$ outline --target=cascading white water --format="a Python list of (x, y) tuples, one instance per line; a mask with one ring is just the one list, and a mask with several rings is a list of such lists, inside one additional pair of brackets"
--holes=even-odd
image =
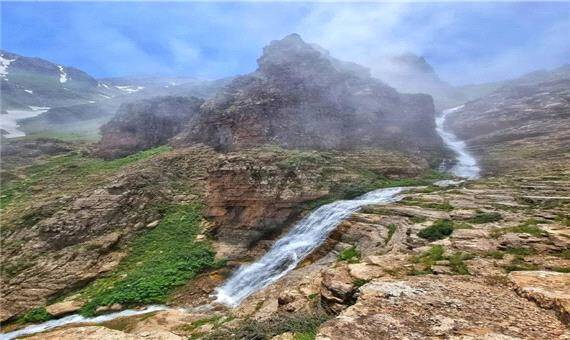
[(278, 240), (264, 256), (254, 263), (243, 266), (235, 272), (227, 282), (216, 290), (216, 301), (230, 306), (237, 306), (247, 297), (281, 278), (296, 267), (300, 262), (316, 248), (323, 243), (330, 233), (340, 222), (365, 205), (392, 202), (398, 200), (398, 194), (404, 189), (400, 188), (389, 188), (372, 191), (352, 200), (344, 200), (324, 205), (312, 212), (293, 227), (285, 236)]
[(451, 114), (463, 108), (463, 105), (443, 111), (442, 115), (436, 118), (436, 128), (437, 132), (441, 137), (446, 145), (457, 155), (457, 162), (451, 170), (453, 174), (459, 177), (463, 177), (469, 179), (478, 179), (480, 174), (480, 169), (475, 158), (467, 151), (466, 144), (460, 140), (451, 132), (445, 129), (445, 121), (449, 114)]
[(0, 334), (0, 340), (8, 340), (23, 336), (45, 331), (69, 324), (92, 323), (100, 323), (123, 317), (145, 314), (156, 311), (167, 310), (169, 307), (157, 305), (153, 305), (139, 310), (126, 310), (114, 313), (111, 313), (95, 317), (87, 318), (77, 314), (72, 315), (58, 319), (49, 321), (39, 324), (26, 327), (22, 329), (11, 332)]
[[(402, 192), (403, 188), (389, 188), (372, 191), (352, 200), (344, 200), (324, 205), (311, 213), (292, 228), (284, 237), (277, 241), (269, 251), (260, 259), (254, 263), (243, 266), (235, 272), (229, 280), (222, 286), (216, 289), (216, 301), (230, 306), (237, 306), (246, 298), (252, 294), (275, 282), (292, 270), (308, 255), (325, 241), (328, 236), (340, 222), (364, 206), (370, 204), (389, 203), (399, 200), (398, 194)], [(72, 315), (0, 335), (0, 340), (7, 340), (48, 330), (65, 325), (83, 323), (99, 323), (122, 317), (137, 315), (169, 309), (165, 306), (149, 306), (141, 310), (127, 310), (91, 318), (85, 318), (79, 315)], [(457, 176), (472, 179), (479, 178), (480, 169), (474, 157), (467, 152), (465, 143), (457, 139), (455, 135), (444, 128), (446, 117), (463, 107), (459, 106), (445, 111), (436, 120), (436, 129), (446, 145), (457, 154), (457, 163), (450, 171)], [(442, 185), (453, 184), (461, 181), (440, 181)]]

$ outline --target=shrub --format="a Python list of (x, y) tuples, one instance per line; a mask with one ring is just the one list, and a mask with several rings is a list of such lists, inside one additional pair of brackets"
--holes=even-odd
[(443, 239), (451, 235), (454, 229), (453, 226), (453, 222), (449, 220), (445, 219), (443, 220), (439, 220), (435, 221), (432, 225), (421, 230), (417, 235), (423, 238), (432, 241)]
[(342, 261), (353, 262), (357, 262), (360, 258), (360, 252), (356, 249), (356, 245), (348, 248), (341, 251), (338, 256), (338, 259)]
[(448, 257), (447, 258), (450, 263), (450, 266), (454, 272), (460, 275), (470, 275), (470, 273), (464, 261), (472, 258), (473, 257), (469, 254), (460, 252)]
[(52, 317), (47, 311), (44, 307), (39, 307), (29, 311), (22, 316), (18, 319), (18, 322), (23, 323), (38, 323), (47, 321), (51, 319), (52, 319)]
[(527, 255), (531, 255), (535, 254), (535, 250), (531, 248), (521, 247), (510, 247), (505, 250), (506, 253), (514, 255), (519, 255), (523, 256)]
[(394, 234), (397, 229), (397, 227), (394, 223), (387, 225), (388, 233), (385, 243), (386, 244), (390, 241)]
[(500, 213), (496, 212), (487, 212), (477, 211), (475, 215), (468, 220), (468, 221), (472, 223), (479, 224), (494, 222), (499, 221), (502, 219), (502, 215)]
[(491, 232), (491, 236), (495, 238), (510, 232), (515, 233), (525, 233), (533, 236), (540, 237), (544, 237), (548, 235), (544, 230), (540, 229), (537, 225), (538, 221), (531, 219), (525, 222), (513, 227), (508, 227), (496, 229)]
[(270, 339), (277, 335), (289, 332), (294, 333), (295, 340), (310, 340), (315, 339), (317, 331), (321, 324), (330, 319), (329, 315), (321, 311), (309, 313), (278, 314), (267, 319), (259, 320), (248, 319), (242, 322), (235, 327), (225, 329), (221, 328), (210, 333), (205, 337), (207, 339)]

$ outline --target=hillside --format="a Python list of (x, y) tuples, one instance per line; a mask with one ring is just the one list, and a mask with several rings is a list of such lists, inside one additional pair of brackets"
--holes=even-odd
[(567, 66), (555, 70), (534, 73), (509, 82), (494, 92), (477, 100), (471, 101), (460, 107), (449, 116), (449, 126), (460, 138), (464, 140), (483, 163), (489, 173), (521, 171), (528, 170), (537, 166), (556, 167), (563, 168), (570, 156), (570, 136), (568, 128), (570, 121), (570, 77)]

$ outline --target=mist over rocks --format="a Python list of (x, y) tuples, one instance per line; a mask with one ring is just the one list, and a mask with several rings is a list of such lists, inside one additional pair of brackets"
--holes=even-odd
[(436, 151), (441, 148), (441, 139), (435, 134), (434, 123), (435, 112), (432, 97), (424, 94), (401, 94), (391, 87), (369, 76), (365, 69), (354, 64), (336, 61), (320, 49), (303, 41), (299, 35), (291, 34), (280, 40), (273, 41), (264, 48), (262, 56), (258, 60), (258, 69), (253, 73), (236, 78), (214, 98), (205, 102), (198, 119), (172, 141), (176, 145), (203, 143), (223, 152), (264, 144), (276, 144), (286, 148), (351, 149), (365, 147), (381, 147), (409, 152)]
[(567, 151), (570, 147), (570, 133), (568, 127), (570, 123), (570, 66), (567, 65), (550, 71), (535, 72), (505, 83), (502, 87), (484, 97), (469, 102), (448, 117), (448, 125), (451, 130), (455, 131), (458, 137), (464, 140), (482, 162), (483, 167), (488, 172), (504, 172), (534, 168), (539, 163), (548, 164), (555, 167), (558, 163), (562, 169), (568, 157)]
[(204, 100), (194, 97), (165, 96), (123, 104), (112, 119), (101, 127), (102, 139), (96, 145), (94, 154), (106, 159), (112, 159), (124, 156), (149, 148), (167, 143), (169, 139), (181, 131), (184, 125), (196, 116)]

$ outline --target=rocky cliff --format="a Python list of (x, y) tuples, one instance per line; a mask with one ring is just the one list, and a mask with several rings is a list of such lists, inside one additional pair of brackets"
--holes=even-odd
[(570, 78), (567, 66), (553, 71), (534, 73), (513, 81), (484, 97), (467, 103), (448, 116), (448, 125), (460, 138), (464, 139), (477, 156), (482, 159), (484, 167), (488, 172), (522, 170), (540, 165), (550, 167), (563, 165), (570, 148), (570, 133), (568, 127), (570, 123)]
[(116, 158), (128, 155), (138, 151), (165, 144), (172, 137), (179, 133), (187, 123), (196, 117), (204, 100), (193, 97), (170, 97), (161, 97), (124, 104), (120, 107), (115, 116), (107, 123), (101, 127), (102, 138), (96, 147), (95, 154), (106, 159)]
[(180, 145), (203, 143), (220, 150), (232, 150), (264, 144), (275, 144), (286, 148), (351, 149), (366, 147), (383, 147), (387, 149), (416, 152), (437, 152), (441, 146), (441, 141), (434, 131), (434, 108), (431, 96), (402, 94), (352, 65), (334, 61), (319, 49), (305, 42), (295, 33), (264, 47), (263, 55), (258, 59), (258, 68), (255, 72), (235, 79), (213, 99), (206, 102), (202, 107), (202, 113), (193, 125), (176, 137), (174, 143)]

